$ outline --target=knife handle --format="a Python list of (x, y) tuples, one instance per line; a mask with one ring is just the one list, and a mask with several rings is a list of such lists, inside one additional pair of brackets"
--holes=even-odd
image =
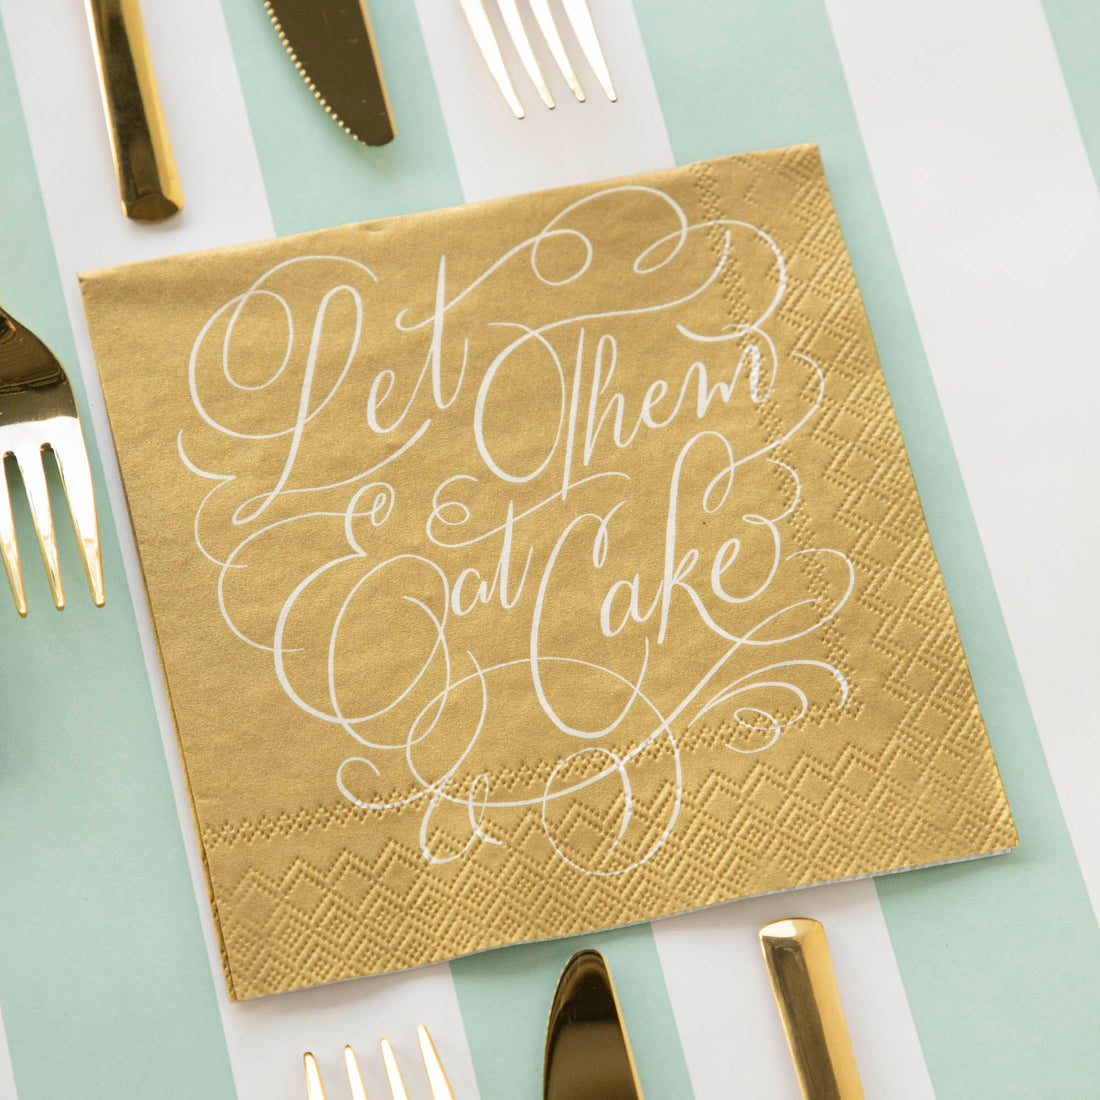
[(123, 208), (129, 218), (141, 221), (160, 221), (178, 212), (182, 206), (182, 193), (152, 68), (137, 0), (86, 0), (103, 100)]
[(794, 918), (772, 923), (761, 929), (759, 936), (788, 1043), (806, 1100), (863, 1100), (863, 1093), (843, 1013), (823, 927), (817, 920)]

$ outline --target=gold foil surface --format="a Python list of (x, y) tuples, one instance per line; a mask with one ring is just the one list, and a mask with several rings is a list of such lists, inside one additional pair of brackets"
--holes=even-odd
[(241, 998), (423, 964), (500, 945), (620, 925), (762, 892), (993, 853), (1017, 839), (816, 147), (804, 146), (94, 272), (81, 281), (189, 788), (231, 997)]

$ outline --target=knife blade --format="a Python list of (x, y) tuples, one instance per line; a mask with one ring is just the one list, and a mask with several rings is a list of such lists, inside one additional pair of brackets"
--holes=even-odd
[(598, 951), (586, 950), (574, 955), (563, 970), (552, 1004), (546, 1042), (543, 1083), (543, 1100), (644, 1100), (612, 980), (604, 958)]
[(265, 7), (295, 67), (326, 111), (346, 133), (367, 145), (378, 146), (393, 141), (395, 131), (390, 106), (376, 50), (365, 0), (265, 0)]

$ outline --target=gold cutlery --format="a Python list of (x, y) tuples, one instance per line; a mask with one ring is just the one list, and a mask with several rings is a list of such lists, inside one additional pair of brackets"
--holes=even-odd
[(326, 112), (347, 134), (368, 145), (379, 146), (394, 140), (395, 132), (390, 106), (376, 50), (365, 0), (265, 0), (265, 7), (295, 67)]
[(180, 211), (183, 200), (137, 0), (86, 0), (102, 95), (123, 208), (129, 218), (141, 221), (160, 221)]
[(863, 1093), (843, 1013), (824, 930), (819, 921), (803, 918), (793, 918), (772, 923), (761, 929), (759, 936), (788, 1043), (806, 1100), (863, 1100)]
[[(487, 67), (504, 99), (518, 119), (525, 118), (525, 108), (517, 93), (483, 0), (459, 0), (469, 26)], [(589, 65), (608, 98), (615, 102), (617, 96), (587, 0), (562, 0), (562, 5), (571, 28)], [(545, 106), (551, 109), (556, 105), (534, 51), (516, 0), (495, 0), (509, 37), (525, 71)], [(586, 95), (566, 50), (548, 0), (526, 0), (555, 63), (576, 99), (584, 103)]]
[(586, 950), (574, 955), (563, 970), (552, 1004), (545, 1050), (543, 1086), (543, 1100), (642, 1100), (642, 1093), (627, 1034), (610, 974), (603, 956), (596, 951)]
[[(431, 1038), (426, 1028), (421, 1024), (417, 1029), (419, 1044), (433, 1100), (454, 1100), (454, 1096)], [(383, 1061), (390, 1089), (392, 1100), (408, 1100), (408, 1095), (391, 1044), (387, 1038), (382, 1038), (380, 1042)], [(316, 1059), (312, 1053), (306, 1052), (303, 1057), (307, 1088), (307, 1100), (327, 1100)], [(366, 1093), (355, 1052), (349, 1045), (344, 1047), (345, 1065), (353, 1100), (367, 1100)]]
[(104, 606), (104, 586), (92, 480), (85, 442), (71, 385), (58, 360), (34, 334), (0, 308), (0, 550), (18, 614), (26, 616), (27, 604), (6, 478), (3, 467), (5, 457), (13, 455), (20, 470), (54, 601), (59, 610), (65, 602), (58, 558), (58, 551), (42, 457), (43, 450), (53, 450), (60, 472), (90, 589), (96, 606)]

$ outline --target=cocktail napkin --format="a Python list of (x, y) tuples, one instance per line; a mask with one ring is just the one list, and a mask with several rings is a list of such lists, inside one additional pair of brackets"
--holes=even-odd
[(619, 925), (761, 892), (999, 852), (1017, 839), (816, 148), (805, 146), (90, 273), (82, 287), (183, 757), (231, 997), (240, 998), (412, 966), (499, 945)]

